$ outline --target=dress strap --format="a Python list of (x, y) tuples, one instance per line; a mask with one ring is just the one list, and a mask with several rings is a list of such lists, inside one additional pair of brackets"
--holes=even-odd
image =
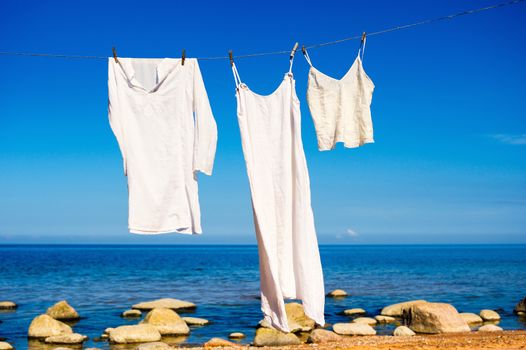
[(235, 63), (232, 63), (232, 69), (236, 85), (236, 89), (239, 88), (239, 87), (242, 83), (237, 69)]
[(312, 67), (312, 65), (311, 60), (305, 47), (304, 45), (302, 48), (302, 50), (303, 54), (309, 65)]
[(292, 69), (294, 58), (294, 57), (292, 54), (290, 57), (290, 62), (288, 74), (291, 76), (292, 76), (293, 72), (292, 74)]

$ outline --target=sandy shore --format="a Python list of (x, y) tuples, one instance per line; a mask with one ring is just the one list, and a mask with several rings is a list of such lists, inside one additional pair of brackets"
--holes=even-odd
[(479, 332), (434, 335), (422, 335), (410, 337), (374, 336), (348, 337), (345, 342), (341, 342), (324, 344), (307, 344), (295, 346), (264, 348), (250, 348), (253, 349), (288, 349), (292, 350), (313, 349), (321, 349), (378, 350), (442, 350), (491, 349), (522, 350), (526, 349), (526, 331), (519, 331)]

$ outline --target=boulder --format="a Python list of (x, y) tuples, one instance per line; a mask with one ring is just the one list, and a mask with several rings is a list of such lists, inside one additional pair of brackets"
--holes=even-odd
[(465, 320), (467, 324), (475, 324), (482, 323), (483, 321), (483, 320), (479, 315), (472, 313), (460, 313), (459, 315)]
[(172, 347), (166, 343), (162, 342), (151, 342), (147, 343), (141, 344), (134, 349), (136, 350), (168, 350), (172, 349)]
[(488, 325), (484, 325), (478, 328), (478, 331), (483, 332), (489, 332), (500, 331), (504, 330), (500, 327), (492, 324), (486, 324)]
[(335, 289), (327, 294), (328, 297), (339, 298), (348, 296), (348, 294), (346, 291), (339, 289)]
[(209, 322), (207, 319), (194, 317), (182, 317), (182, 318), (187, 325), (203, 326), (204, 325), (208, 324)]
[(116, 327), (110, 331), (109, 336), (110, 341), (114, 343), (131, 343), (152, 342), (156, 342), (161, 339), (161, 335), (155, 326), (147, 324), (141, 324), (137, 325), (132, 325)]
[(240, 332), (234, 332), (229, 334), (229, 338), (234, 339), (241, 339), (246, 337), (245, 334), (244, 334)]
[(396, 322), (396, 318), (389, 316), (378, 315), (374, 317), (377, 322), (380, 323), (394, 323)]
[[(315, 321), (309, 318), (304, 312), (303, 305), (294, 302), (285, 304), (285, 308), (287, 316), (287, 320), (289, 328), (292, 333), (303, 332), (308, 332), (315, 328)], [(259, 327), (274, 329), (274, 328), (267, 320), (263, 319), (258, 324)]]
[(170, 309), (166, 308), (155, 308), (148, 313), (144, 319), (140, 324), (147, 324), (153, 326), (158, 330), (161, 335), (185, 335), (190, 333), (190, 329), (184, 320), (174, 311)]
[(142, 312), (140, 310), (136, 309), (125, 310), (121, 315), (121, 317), (128, 318), (137, 318), (142, 316)]
[(314, 343), (321, 344), (325, 343), (342, 341), (342, 337), (339, 335), (331, 331), (323, 329), (314, 329), (310, 334), (307, 341), (310, 343)]
[(218, 338), (213, 338), (203, 344), (204, 348), (227, 347), (230, 348), (235, 348), (242, 347), (241, 345), (224, 339)]
[(367, 312), (364, 309), (360, 308), (354, 308), (350, 309), (347, 309), (343, 311), (344, 315), (350, 316), (362, 314), (364, 314)]
[(377, 324), (377, 320), (373, 318), (367, 317), (358, 317), (351, 322), (356, 323), (362, 323), (367, 324), (373, 326)]
[(498, 321), (501, 319), (500, 315), (496, 312), (492, 310), (484, 309), (486, 310), (481, 310), (479, 314), (481, 318), (485, 321)]
[(517, 315), (522, 315), (526, 314), (526, 296), (525, 298), (518, 302), (514, 309), (514, 313), (519, 314)]
[(375, 335), (376, 331), (372, 327), (367, 324), (363, 323), (337, 323), (333, 325), (333, 329), (335, 333), (342, 335)]
[(399, 326), (394, 330), (393, 335), (394, 336), (414, 336), (415, 334), (409, 327), (405, 326)]
[(291, 332), (308, 332), (315, 328), (315, 321), (309, 318), (305, 313), (302, 305), (298, 303), (293, 302), (285, 304), (285, 308), (287, 316), (288, 325)]
[(17, 308), (17, 304), (11, 301), (0, 301), (0, 310), (10, 310), (15, 309)]
[(14, 348), (10, 345), (10, 344), (6, 342), (0, 341), (0, 350), (10, 350)]
[(452, 305), (444, 303), (417, 303), (412, 305), (407, 315), (409, 326), (413, 331), (420, 333), (428, 333), (433, 334), (442, 333), (465, 332), (471, 331), (468, 325)]
[(77, 312), (74, 308), (70, 306), (66, 300), (63, 300), (58, 302), (52, 306), (48, 308), (46, 314), (57, 320), (76, 320), (80, 318), (79, 314)]
[(76, 333), (72, 333), (70, 334), (56, 335), (45, 338), (45, 343), (52, 344), (80, 344), (89, 338), (87, 336)]
[(29, 327), (28, 334), (28, 338), (46, 338), (51, 336), (69, 334), (73, 333), (72, 328), (66, 324), (65, 324), (55, 319), (48, 315), (44, 314), (40, 315), (33, 319)]
[(285, 333), (275, 329), (265, 328), (257, 328), (255, 337), (253, 342), (255, 346), (280, 346), (297, 345), (301, 343), (300, 339), (292, 333)]
[(411, 300), (413, 301), (408, 301), (400, 303), (390, 305), (383, 308), (381, 312), (381, 315), (394, 317), (401, 317), (403, 314), (403, 312), (409, 310), (409, 308), (415, 304), (421, 303), (425, 303), (427, 301), (423, 300)]
[(164, 299), (152, 300), (154, 301), (143, 302), (136, 304), (132, 306), (133, 309), (144, 310), (148, 311), (157, 308), (166, 308), (174, 310), (189, 309), (195, 309), (196, 305), (190, 302), (176, 299), (168, 298), (162, 298)]

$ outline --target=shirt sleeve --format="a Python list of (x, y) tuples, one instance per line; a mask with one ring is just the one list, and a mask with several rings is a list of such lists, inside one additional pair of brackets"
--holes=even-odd
[(216, 149), (217, 139), (217, 127), (211, 109), (198, 63), (196, 61), (194, 65), (193, 83), (194, 99), (193, 107), (194, 111), (195, 124), (194, 131), (194, 151), (193, 172), (199, 171), (207, 175), (211, 175), (213, 167)]
[(123, 161), (123, 165), (124, 175), (127, 176), (126, 150), (124, 134), (123, 121), (121, 118), (118, 107), (118, 98), (116, 81), (115, 72), (115, 63), (113, 58), (109, 58), (108, 65), (108, 115), (110, 126), (117, 140), (121, 153)]

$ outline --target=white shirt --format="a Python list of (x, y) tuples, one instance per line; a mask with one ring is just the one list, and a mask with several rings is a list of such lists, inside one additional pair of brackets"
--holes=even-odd
[(190, 234), (202, 232), (200, 221), (200, 209), (198, 199), (197, 170), (211, 176), (216, 148), (217, 130), (197, 60), (187, 58), (183, 66), (180, 59), (150, 59), (118, 58), (118, 63), (112, 58), (108, 60), (109, 118), (111, 127), (117, 139), (123, 159), (125, 174), (128, 178), (129, 202), (129, 229), (131, 233), (154, 234), (173, 232)]
[(290, 71), (285, 76), (278, 88), (272, 94), (265, 96), (254, 93), (240, 80), (234, 64), (233, 69), (237, 84), (238, 121), (241, 133), (242, 144), (251, 191), (255, 226), (258, 243), (261, 289), (261, 308), (267, 321), (275, 327), (285, 332), (290, 332), (285, 309), (284, 299), (301, 299), (306, 315), (320, 325), (324, 325), (324, 306), (325, 298), (323, 276), (312, 210), (309, 176), (301, 136), (301, 121), (300, 104), (295, 91), (295, 83)]

